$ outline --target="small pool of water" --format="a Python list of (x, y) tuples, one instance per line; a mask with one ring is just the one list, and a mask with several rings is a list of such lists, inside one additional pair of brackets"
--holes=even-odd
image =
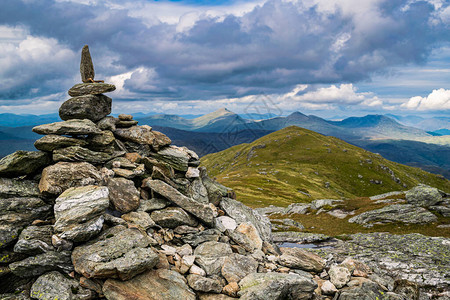
[(279, 247), (296, 248), (316, 249), (321, 249), (332, 248), (332, 246), (328, 245), (324, 245), (309, 243), (302, 244), (289, 242), (285, 242), (283, 243), (278, 245)]

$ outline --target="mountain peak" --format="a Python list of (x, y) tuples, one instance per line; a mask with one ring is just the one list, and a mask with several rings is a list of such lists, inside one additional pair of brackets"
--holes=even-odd
[(201, 116), (197, 118), (193, 119), (193, 123), (197, 126), (204, 126), (208, 124), (214, 120), (226, 118), (232, 116), (238, 116), (233, 112), (231, 111), (226, 108), (221, 108), (211, 113)]

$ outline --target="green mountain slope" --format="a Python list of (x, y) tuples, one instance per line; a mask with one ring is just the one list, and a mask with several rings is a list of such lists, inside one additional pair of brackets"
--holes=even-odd
[(216, 177), (219, 182), (234, 189), (238, 195), (238, 199), (248, 205), (255, 207), (265, 206), (270, 204), (284, 206), (296, 202), (308, 202), (315, 199), (331, 198), (335, 199), (365, 197), (392, 191), (406, 190), (420, 183), (428, 184), (450, 192), (450, 182), (441, 176), (428, 173), (419, 169), (392, 162), (378, 155), (349, 144), (337, 138), (322, 135), (306, 129), (291, 126), (263, 137), (249, 144), (241, 144), (220, 152), (208, 155), (202, 158), (202, 164), (207, 167), (210, 176)]

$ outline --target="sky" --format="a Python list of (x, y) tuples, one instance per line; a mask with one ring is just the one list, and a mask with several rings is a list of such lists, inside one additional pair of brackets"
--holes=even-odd
[(96, 79), (115, 84), (117, 89), (108, 95), (113, 99), (113, 113), (134, 113), (203, 114), (225, 107), (237, 113), (272, 113), (283, 116), (295, 111), (326, 117), (389, 113), (403, 115), (450, 116), (450, 0), (306, 0), (208, 1), (90, 0), (16, 0), (3, 3), (0, 12), (0, 113), (33, 114), (55, 113), (63, 102), (68, 99), (67, 90), (81, 80), (79, 72), (80, 55), (83, 45), (88, 44), (95, 67)]

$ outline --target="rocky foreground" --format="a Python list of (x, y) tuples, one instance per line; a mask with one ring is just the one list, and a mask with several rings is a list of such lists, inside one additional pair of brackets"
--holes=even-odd
[[(33, 131), (45, 135), (35, 143), (37, 152), (18, 151), (0, 160), (0, 299), (131, 299), (218, 299), (448, 299), (449, 293), (449, 240), (441, 238), (429, 238), (418, 235), (399, 237), (382, 234), (349, 236), (350, 241), (333, 241), (333, 247), (309, 251), (295, 247), (280, 247), (274, 242), (320, 242), (332, 240), (327, 237), (299, 237), (298, 233), (272, 234), (270, 219), (236, 201), (233, 191), (208, 178), (206, 170), (199, 166), (199, 157), (187, 148), (174, 146), (168, 137), (148, 126), (138, 126), (131, 115), (110, 116), (112, 99), (102, 94), (114, 90), (114, 86), (102, 83), (76, 84), (69, 92), (72, 97), (61, 106), (60, 115), (64, 121), (35, 127)], [(85, 77), (93, 82), (93, 69)]]

